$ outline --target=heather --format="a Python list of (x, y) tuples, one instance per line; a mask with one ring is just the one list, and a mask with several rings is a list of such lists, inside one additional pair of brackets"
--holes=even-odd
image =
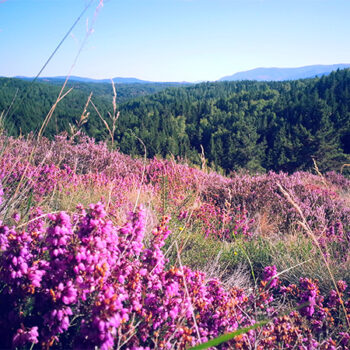
[(338, 173), (296, 172), (292, 174), (270, 172), (259, 175), (235, 173), (225, 177), (207, 168), (204, 163), (196, 169), (183, 159), (135, 159), (79, 133), (74, 138), (62, 133), (50, 141), (46, 139), (0, 137), (0, 265), (1, 287), (0, 337), (3, 348), (106, 349), (186, 349), (223, 334), (267, 320), (266, 324), (218, 346), (225, 349), (350, 349), (349, 247), (350, 233), (349, 180)]

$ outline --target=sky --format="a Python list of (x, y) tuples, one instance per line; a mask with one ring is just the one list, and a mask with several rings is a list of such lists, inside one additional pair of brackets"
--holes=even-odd
[(98, 8), (99, 0), (0, 0), (0, 76), (36, 76), (59, 43), (79, 16), (87, 4), (92, 3), (42, 73), (42, 77), (66, 75), (72, 67), (72, 75), (100, 79), (119, 77), (132, 77), (154, 81), (211, 81), (238, 72), (260, 67), (297, 67), (316, 64), (327, 64), (350, 63), (350, 26), (349, 22), (350, 0), (104, 0), (102, 8)]

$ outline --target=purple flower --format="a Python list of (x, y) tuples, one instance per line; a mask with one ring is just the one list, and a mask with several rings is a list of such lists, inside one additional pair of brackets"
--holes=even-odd
[(38, 327), (33, 327), (29, 329), (18, 329), (14, 337), (13, 338), (13, 346), (17, 347), (18, 346), (22, 346), (28, 343), (34, 343), (34, 344), (38, 343), (38, 339), (39, 335), (38, 331)]
[(273, 288), (277, 287), (279, 279), (278, 278), (276, 275), (277, 275), (277, 269), (275, 265), (271, 266), (267, 266), (264, 268), (263, 275), (263, 281), (267, 282), (267, 286)]

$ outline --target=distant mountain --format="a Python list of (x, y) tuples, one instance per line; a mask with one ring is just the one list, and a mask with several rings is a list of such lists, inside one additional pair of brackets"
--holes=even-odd
[[(174, 86), (178, 85), (191, 84), (187, 82), (156, 82), (144, 80), (139, 79), (131, 77), (115, 77), (112, 82), (119, 84), (159, 84), (174, 85)], [(70, 76), (69, 81), (73, 81), (87, 83), (110, 83), (111, 79), (95, 79), (83, 77), (75, 76)], [(37, 80), (41, 81), (51, 82), (59, 80), (64, 80), (67, 78), (64, 76), (55, 76), (53, 77), (41, 77)], [(34, 79), (33, 77), (17, 76), (15, 78), (26, 80), (30, 80)]]
[[(117, 95), (117, 101), (119, 105), (132, 99), (156, 93), (169, 88), (185, 87), (190, 85), (190, 83), (171, 82), (170, 83), (160, 82), (148, 82), (142, 83), (140, 80), (133, 78), (113, 78), (116, 83)], [(104, 100), (106, 104), (111, 102), (113, 93), (110, 80), (106, 79), (102, 80), (97, 80), (73, 76), (73, 78), (68, 81), (67, 88), (72, 88), (76, 91), (80, 91), (86, 95), (85, 100), (92, 91), (94, 96)], [(49, 95), (55, 91), (56, 87), (61, 87), (66, 78), (62, 76), (39, 78), (31, 89), (37, 90), (36, 88), (50, 91)], [(20, 91), (31, 85), (34, 78), (30, 77), (19, 76), (15, 78), (0, 77), (0, 89), (7, 84), (18, 87)], [(0, 111), (2, 110), (0, 102)], [(126, 83), (124, 79), (128, 79)], [(132, 82), (137, 80), (140, 82)], [(0, 99), (1, 97), (1, 90), (0, 92)]]
[[(72, 81), (91, 83), (110, 83), (110, 79), (95, 79), (83, 77), (75, 76), (70, 76), (69, 80)], [(129, 78), (115, 77), (117, 78), (113, 78), (114, 83), (122, 83), (126, 84), (130, 83), (134, 84), (135, 83), (152, 83), (149, 81), (142, 80), (135, 78)], [(40, 77), (37, 79), (43, 81), (47, 81), (49, 82), (55, 80), (65, 80), (67, 76), (55, 76), (53, 77)], [(24, 80), (31, 80), (34, 78), (32, 77), (17, 76), (14, 78), (18, 78)]]
[(333, 71), (340, 69), (350, 68), (350, 64), (337, 64), (333, 65), (314, 65), (295, 68), (258, 68), (246, 71), (236, 73), (232, 75), (223, 77), (217, 81), (234, 81), (245, 80), (268, 81), (273, 81), (294, 80), (308, 78), (312, 78), (318, 76), (327, 75)]

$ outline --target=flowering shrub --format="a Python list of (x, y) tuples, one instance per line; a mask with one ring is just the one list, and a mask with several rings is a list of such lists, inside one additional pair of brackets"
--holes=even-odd
[[(106, 145), (81, 135), (78, 144), (61, 134), (52, 142), (45, 139), (38, 141), (0, 137), (0, 145), (3, 150), (0, 160), (0, 332), (1, 346), (7, 348), (33, 348), (130, 349), (183, 349), (266, 319), (272, 321), (260, 329), (250, 331), (222, 345), (223, 349), (287, 349), (350, 349), (349, 321), (350, 305), (347, 275), (337, 285), (337, 290), (325, 291), (316, 280), (303, 276), (294, 284), (284, 283), (275, 266), (262, 266), (254, 289), (229, 288), (217, 279), (210, 279), (202, 272), (183, 266), (179, 258), (170, 265), (164, 247), (171, 232), (170, 227), (181, 228), (181, 235), (194, 228), (217, 243), (233, 244), (238, 236), (242, 243), (252, 243), (258, 233), (258, 215), (266, 213), (275, 221), (276, 234), (283, 238), (298, 229), (299, 214), (278, 189), (278, 183), (286, 188), (303, 212), (323, 248), (336, 246), (337, 262), (346, 264), (349, 254), (350, 213), (347, 200), (348, 180), (334, 173), (327, 174), (324, 178), (306, 173), (296, 173), (292, 175), (271, 173), (254, 177), (242, 175), (226, 178), (215, 173), (206, 173), (176, 161), (154, 159), (143, 162), (107, 149)], [(106, 198), (94, 205), (89, 201), (61, 212), (58, 201), (71, 201), (91, 190)], [(147, 207), (132, 211), (140, 196)], [(124, 211), (131, 211), (126, 220)], [(176, 219), (170, 221), (169, 212)]]
[(1, 182), (0, 183), (0, 207), (3, 202), (3, 197), (4, 193)]
[[(238, 324), (238, 310), (228, 311), (234, 306), (236, 297), (223, 290), (218, 281), (205, 282), (205, 276), (186, 267), (166, 269), (166, 260), (161, 250), (169, 231), (166, 225), (169, 218), (165, 217), (157, 229), (153, 230), (149, 248), (142, 245), (145, 232), (144, 212), (141, 210), (131, 216), (124, 226), (117, 228), (107, 219), (103, 205), (99, 203), (91, 206), (87, 213), (81, 206), (73, 216), (73, 223), (66, 213), (49, 214), (44, 221), (41, 215), (28, 226), (28, 230), (22, 231), (4, 226), (0, 226), (1, 254), (0, 258), (2, 287), (1, 299), (6, 301), (1, 312), (1, 335), (8, 347), (40, 342), (42, 346), (54, 345), (60, 341), (60, 335), (66, 332), (74, 335), (69, 341), (79, 347), (92, 349), (96, 346), (107, 349), (128, 339), (127, 345), (154, 347), (161, 344), (169, 346), (183, 347), (236, 328)], [(194, 330), (194, 311), (198, 322), (199, 340)], [(223, 295), (214, 303), (213, 296)], [(80, 326), (71, 326), (74, 320)]]
[(342, 196), (346, 179), (342, 181), (339, 175), (330, 174), (326, 183), (318, 176), (303, 172), (299, 172), (289, 175), (282, 173), (278, 174), (272, 172), (256, 176), (236, 175), (228, 182), (217, 181), (208, 184), (205, 190), (205, 196), (216, 200), (217, 205), (224, 207), (225, 201), (229, 201), (233, 207), (244, 206), (251, 216), (266, 213), (273, 218), (278, 231), (284, 234), (299, 228), (297, 223), (300, 217), (296, 210), (279, 190), (278, 184), (282, 185), (291, 195), (293, 199), (303, 212), (310, 226), (318, 236), (322, 236), (326, 230), (339, 232), (337, 228), (342, 225), (346, 232), (341, 232), (341, 236), (346, 236), (350, 229), (350, 209), (347, 202)]
[[(194, 211), (194, 218), (205, 226), (204, 234), (230, 239), (234, 230), (244, 231), (246, 236), (251, 236), (258, 228), (259, 221), (256, 217), (266, 214), (273, 219), (275, 229), (284, 234), (296, 229), (301, 230), (297, 222), (300, 218), (298, 213), (278, 189), (278, 183), (287, 189), (302, 210), (311, 228), (320, 238), (322, 243), (340, 238), (347, 241), (349, 234), (350, 210), (346, 197), (349, 181), (339, 174), (329, 173), (323, 179), (310, 173), (300, 172), (291, 175), (271, 173), (257, 176), (236, 175), (229, 179), (213, 172), (208, 174), (182, 163), (154, 158), (146, 163), (143, 187), (162, 200), (154, 201), (153, 205), (159, 213), (170, 212), (175, 216), (179, 207), (183, 211)], [(70, 187), (69, 192), (86, 187), (103, 188), (112, 193), (114, 206), (126, 206), (130, 201), (127, 195), (131, 188), (138, 188), (143, 178), (143, 165), (141, 160), (135, 160), (116, 151), (109, 151), (104, 143), (95, 143), (93, 139), (80, 134), (78, 144), (63, 134), (58, 136), (51, 142), (43, 138), (40, 142), (32, 140), (23, 140), (0, 137), (0, 145), (4, 150), (0, 162), (0, 176), (3, 180), (4, 196), (10, 198), (17, 188), (18, 183), (22, 180), (20, 193), (32, 193), (36, 203), (40, 203), (53, 191), (61, 191)], [(193, 210), (190, 206), (195, 199), (197, 204)], [(30, 162), (28, 160), (34, 147), (35, 151)]]
[[(327, 332), (333, 329), (332, 341), (347, 341), (348, 334), (338, 318), (336, 323), (333, 318), (337, 313), (342, 302), (350, 309), (350, 301), (345, 292), (347, 285), (343, 282), (339, 282), (343, 300), (332, 290), (329, 298), (321, 297), (316, 283), (305, 278), (300, 280), (300, 286), (282, 286), (279, 282), (276, 267), (266, 267), (258, 290), (250, 295), (238, 289), (225, 290), (218, 280), (207, 280), (204, 274), (186, 267), (167, 267), (167, 261), (161, 249), (170, 232), (168, 228), (169, 217), (163, 217), (159, 226), (152, 231), (149, 245), (144, 247), (145, 219), (143, 209), (129, 215), (129, 220), (122, 227), (115, 227), (109, 219), (102, 203), (91, 204), (89, 210), (79, 207), (72, 217), (63, 213), (34, 216), (25, 231), (0, 225), (1, 300), (0, 335), (5, 347), (29, 345), (33, 343), (45, 347), (57, 345), (81, 348), (144, 348), (167, 347), (184, 348), (247, 325), (255, 324), (255, 317), (276, 317), (261, 333), (254, 330), (226, 345), (247, 348), (248, 344), (255, 343), (260, 349), (275, 348), (278, 343), (290, 346), (298, 344), (308, 344), (309, 348), (318, 348), (320, 333), (326, 338)], [(277, 317), (278, 311), (274, 307), (275, 295), (290, 295), (301, 305), (307, 302), (307, 306), (282, 317)], [(303, 327), (307, 322), (309, 328)]]

